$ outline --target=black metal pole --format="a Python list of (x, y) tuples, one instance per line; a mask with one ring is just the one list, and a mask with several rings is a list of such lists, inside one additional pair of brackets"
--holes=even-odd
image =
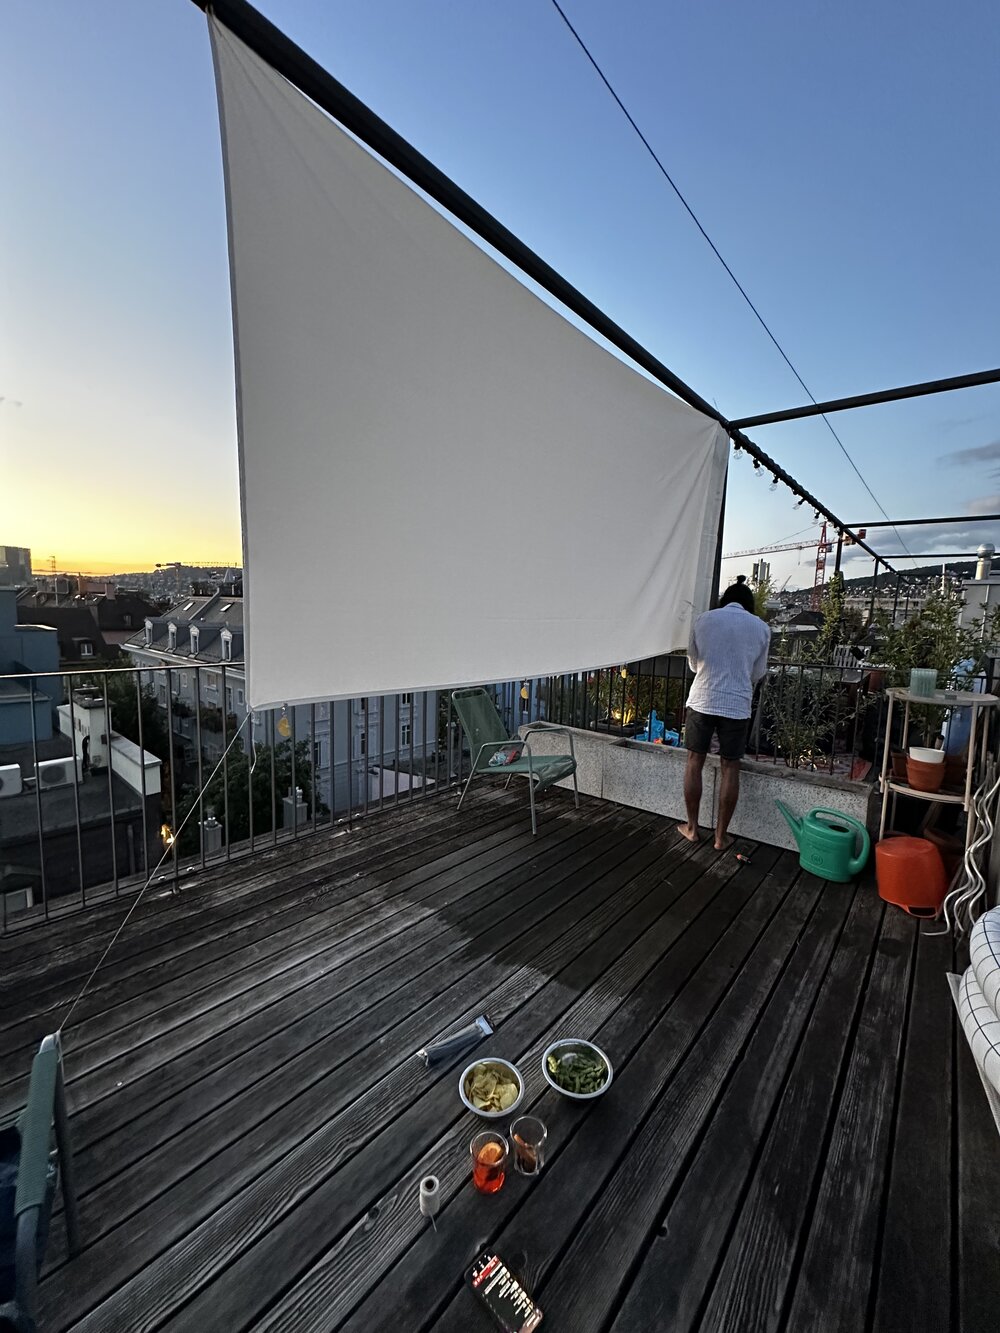
[[(856, 536), (839, 519), (715, 408), (518, 238), (253, 7), (244, 0), (192, 0), (201, 10), (211, 9), (215, 17), (253, 51), (360, 140), (453, 215), (655, 379), (690, 406), (722, 425), (736, 447), (742, 448), (834, 525)], [(857, 544), (874, 558), (878, 555), (857, 538)]]
[(933, 518), (907, 519), (854, 523), (849, 526), (853, 528), (896, 527), (903, 526), (924, 526), (946, 524), (961, 524), (965, 527), (971, 523), (990, 522), (1000, 522), (1000, 514), (967, 514), (960, 516), (953, 516)]
[(871, 625), (874, 615), (876, 592), (879, 565), (880, 561), (876, 558), (874, 566), (871, 594), (867, 623), (867, 627)]
[(838, 535), (835, 560), (835, 573), (839, 573), (841, 569), (841, 565), (843, 548), (843, 534), (841, 531)]
[(721, 568), (723, 557), (723, 541), (728, 483), (728, 474), (724, 480), (718, 520), (716, 555), (714, 561), (710, 601), (709, 604), (711, 608), (717, 608), (721, 594), (720, 584), (721, 580)]
[(836, 399), (734, 420), (731, 425), (736, 428), (748, 428), (885, 403), (1000, 382), (1000, 368), (932, 381), (928, 381), (875, 392)]

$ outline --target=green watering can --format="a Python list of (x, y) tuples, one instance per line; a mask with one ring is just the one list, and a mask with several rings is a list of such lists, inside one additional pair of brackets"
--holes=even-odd
[[(781, 801), (777, 800), (776, 805), (788, 823), (800, 851), (800, 864), (802, 868), (824, 879), (837, 882), (846, 882), (854, 878), (866, 864), (870, 850), (870, 838), (865, 825), (853, 817), (831, 809), (816, 808), (800, 819), (795, 817)], [(855, 843), (860, 836), (859, 854), (854, 855)]]

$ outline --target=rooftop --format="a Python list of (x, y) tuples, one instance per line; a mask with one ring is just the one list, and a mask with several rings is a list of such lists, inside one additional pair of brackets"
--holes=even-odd
[[(461, 1282), (464, 1269), (486, 1245), (495, 1245), (559, 1328), (585, 1333), (655, 1330), (953, 1329), (966, 1333), (992, 1327), (1000, 1295), (995, 1249), (1000, 1203), (985, 1164), (997, 1162), (997, 1136), (970, 1053), (957, 1042), (943, 974), (953, 963), (951, 942), (881, 903), (870, 884), (828, 885), (800, 871), (794, 855), (744, 843), (751, 864), (685, 842), (666, 819), (551, 790), (541, 799), (540, 837), (531, 839), (523, 795), (482, 788), (456, 816), (452, 799), (405, 802), (395, 812), (308, 837), (190, 881), (179, 897), (151, 889), (66, 1030), (65, 1045), (85, 1251), (67, 1263), (59, 1218), (41, 1291), (41, 1333), (155, 1330), (485, 1330), (493, 1326)], [(486, 1010), (497, 1034), (476, 1053), (511, 1057), (527, 1076), (525, 1103), (548, 1124), (548, 1158), (537, 1182), (511, 1175), (497, 1196), (478, 1196), (469, 1185), (468, 1140), (483, 1125), (459, 1105), (456, 1066), (429, 1072), (413, 1053), (427, 1041)], [(3, 1112), (18, 1107), (35, 1044), (56, 1026), (127, 908), (118, 900), (2, 940)], [(551, 1039), (589, 1034), (611, 1055), (616, 1075), (608, 1095), (582, 1108), (545, 1089), (539, 1057)], [(445, 1201), (435, 1231), (417, 1212), (418, 1180), (429, 1171), (440, 1176)]]

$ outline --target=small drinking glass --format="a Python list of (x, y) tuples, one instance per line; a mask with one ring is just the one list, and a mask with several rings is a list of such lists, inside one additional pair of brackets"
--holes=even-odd
[(544, 1147), (547, 1136), (547, 1129), (542, 1121), (533, 1116), (524, 1116), (514, 1121), (510, 1128), (511, 1140), (513, 1145), (514, 1167), (519, 1174), (526, 1176), (536, 1175), (543, 1165)]
[(476, 1135), (471, 1142), (470, 1148), (473, 1166), (473, 1182), (477, 1190), (486, 1194), (496, 1193), (503, 1186), (510, 1152), (509, 1145), (505, 1137), (497, 1132), (486, 1131)]

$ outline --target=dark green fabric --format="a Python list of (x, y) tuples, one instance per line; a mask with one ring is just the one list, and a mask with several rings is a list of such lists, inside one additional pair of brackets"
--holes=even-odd
[(488, 747), (479, 761), (480, 765), (487, 764), (492, 754), (509, 743), (510, 739), (494, 702), (483, 688), (472, 688), (453, 692), (452, 697), (453, 704), (469, 743), (472, 760), (475, 764), (482, 746)]
[(530, 768), (528, 758), (520, 758), (504, 765), (489, 766), (488, 761), (480, 764), (476, 771), (478, 775), (505, 777), (511, 774), (521, 774), (526, 775), (532, 772), (538, 789), (544, 789), (563, 778), (571, 775), (575, 768), (575, 761), (567, 755), (533, 757)]
[(15, 1212), (18, 1216), (30, 1207), (44, 1207), (47, 1198), (56, 1080), (59, 1056), (58, 1050), (54, 1047), (37, 1053), (33, 1062), (27, 1107), (20, 1120), (21, 1148), (16, 1191)]

